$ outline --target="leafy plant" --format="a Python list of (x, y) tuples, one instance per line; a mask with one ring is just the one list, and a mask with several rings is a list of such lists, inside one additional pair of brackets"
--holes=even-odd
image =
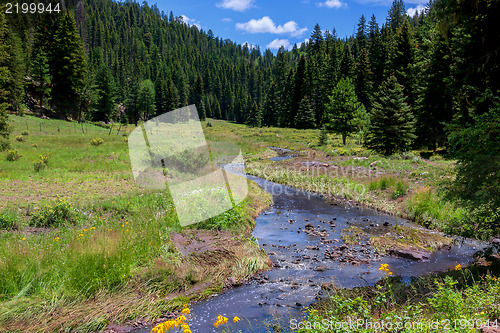
[(6, 159), (9, 161), (14, 161), (18, 160), (18, 159), (23, 156), (16, 150), (15, 149), (9, 150), (8, 150), (6, 155)]
[(25, 130), (21, 132), (21, 135), (24, 136), (28, 136), (30, 134), (29, 131)]
[(44, 207), (33, 214), (30, 220), (29, 225), (33, 227), (56, 227), (65, 224), (69, 222), (75, 222), (77, 215), (75, 210), (69, 202), (65, 198), (60, 198), (52, 205), (46, 204)]
[(16, 141), (21, 142), (25, 141), (25, 140), (24, 136), (20, 135), (21, 136), (16, 136), (15, 139)]
[(90, 140), (90, 144), (94, 146), (98, 146), (104, 143), (104, 140), (100, 138), (92, 138), (94, 139)]

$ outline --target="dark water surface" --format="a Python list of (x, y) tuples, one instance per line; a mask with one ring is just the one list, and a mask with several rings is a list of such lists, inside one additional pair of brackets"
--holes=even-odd
[[(190, 326), (193, 332), (222, 332), (221, 326), (217, 329), (212, 325), (219, 314), (226, 316), (231, 321), (234, 315), (242, 319), (239, 323), (230, 325), (232, 332), (273, 332), (272, 323), (278, 321), (285, 323), (284, 332), (289, 332), (288, 323), (291, 318), (300, 319), (304, 314), (302, 309), (324, 295), (321, 289), (321, 284), (334, 282), (341, 287), (351, 287), (371, 285), (380, 280), (385, 274), (378, 270), (381, 263), (387, 263), (393, 273), (409, 280), (413, 277), (435, 271), (444, 271), (453, 267), (459, 263), (465, 265), (473, 262), (473, 254), (483, 247), (480, 243), (468, 240), (456, 244), (448, 251), (444, 250), (435, 252), (428, 261), (418, 262), (407, 259), (390, 257), (377, 253), (367, 244), (349, 247), (344, 251), (355, 260), (356, 264), (325, 258), (325, 251), (338, 250), (342, 245), (341, 230), (354, 225), (369, 234), (384, 234), (392, 229), (394, 225), (416, 226), (405, 220), (362, 207), (331, 203), (319, 196), (250, 176), (248, 177), (273, 195), (274, 205), (256, 219), (256, 227), (253, 233), (259, 244), (269, 255), (275, 265), (273, 269), (242, 286), (228, 290), (205, 301), (191, 305)], [(136, 333), (149, 333), (151, 328), (143, 328), (132, 331)], [(304, 230), (314, 230), (308, 234)]]

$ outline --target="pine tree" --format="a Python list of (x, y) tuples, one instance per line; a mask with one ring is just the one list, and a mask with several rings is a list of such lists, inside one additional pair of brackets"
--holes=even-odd
[(396, 31), (395, 40), (395, 51), (391, 66), (399, 83), (403, 86), (405, 94), (409, 97), (408, 101), (410, 105), (414, 105), (415, 98), (414, 94), (415, 82), (414, 64), (416, 59), (415, 55), (416, 45), (413, 30), (407, 18), (403, 22)]
[(351, 79), (344, 77), (337, 84), (329, 97), (329, 102), (326, 107), (326, 112), (325, 127), (329, 130), (341, 134), (342, 136), (343, 145), (346, 145), (346, 136), (360, 129), (365, 118), (366, 111), (363, 105), (359, 102), (355, 92), (355, 88)]
[(41, 115), (43, 115), (43, 109), (44, 101), (47, 101), (50, 96), (51, 90), (51, 83), (52, 79), (50, 75), (49, 69), (48, 58), (46, 54), (43, 49), (37, 49), (32, 58), (31, 73), (31, 77), (33, 81), (34, 89), (38, 96)]
[(85, 83), (85, 78), (87, 71), (87, 67), (82, 43), (77, 31), (74, 16), (69, 12), (65, 12), (57, 19), (57, 29), (53, 37), (53, 41), (48, 52), (50, 60), (50, 66), (53, 83), (52, 94), (52, 100), (57, 109), (58, 113), (63, 116), (72, 116), (77, 119), (79, 113), (80, 95)]
[(416, 136), (414, 134), (414, 129), (415, 121), (410, 108), (405, 102), (405, 98), (402, 87), (398, 82), (395, 76), (391, 76), (381, 85), (380, 92), (373, 106), (370, 118), (371, 122), (366, 143), (367, 147), (375, 151), (388, 156), (395, 153), (408, 150)]
[(276, 104), (276, 85), (274, 81), (272, 81), (268, 90), (263, 109), (262, 125), (267, 126), (277, 126), (277, 116), (278, 108)]
[(253, 127), (261, 127), (262, 118), (262, 114), (260, 109), (257, 105), (256, 102), (254, 102), (251, 107), (249, 116), (248, 121), (248, 125), (252, 126)]
[(16, 33), (9, 29), (7, 31), (8, 35), (6, 41), (8, 45), (9, 59), (10, 81), (8, 85), (8, 89), (10, 93), (10, 105), (13, 111), (20, 111), (20, 105), (24, 96), (25, 72), (26, 74), (24, 56), (22, 50), (21, 40)]
[(347, 77), (352, 78), (354, 75), (354, 65), (355, 61), (351, 51), (351, 46), (347, 43), (345, 43), (343, 52), (340, 64), (340, 72), (343, 77)]
[(368, 111), (371, 107), (372, 98), (373, 90), (372, 74), (371, 66), (366, 49), (363, 48), (360, 53), (358, 60), (355, 67), (356, 79), (356, 93), (360, 102), (364, 105)]
[(314, 111), (308, 96), (305, 96), (300, 103), (299, 109), (297, 114), (295, 118), (295, 127), (299, 129), (308, 129), (315, 128), (316, 121)]
[(358, 57), (362, 49), (367, 48), (367, 38), (368, 40), (367, 32), (366, 19), (364, 15), (362, 15), (358, 23), (358, 27), (356, 35), (356, 57)]
[(398, 28), (403, 22), (405, 17), (406, 17), (406, 12), (403, 0), (393, 0), (389, 13), (387, 20), (387, 23), (390, 28), (394, 30)]
[(97, 98), (95, 103), (94, 110), (92, 117), (93, 121), (109, 121), (115, 118), (115, 92), (116, 92), (114, 80), (108, 67), (104, 64), (102, 64), (99, 69), (96, 76), (96, 88)]
[[(6, 41), (7, 27), (5, 20), (4, 11), (3, 7), (0, 7), (0, 140), (8, 138), (11, 129), (9, 125), (8, 114), (8, 103), (9, 93), (7, 89), (7, 86), (9, 82), (10, 70), (8, 66), (10, 58)], [(5, 144), (1, 144), (0, 146), (4, 147)]]
[(318, 139), (318, 143), (320, 146), (324, 146), (329, 144), (329, 140), (328, 131), (324, 125), (320, 130), (320, 134)]
[(450, 51), (443, 36), (435, 30), (431, 34), (429, 55), (429, 59), (426, 61), (423, 74), (425, 78), (421, 87), (418, 100), (417, 119), (417, 127), (416, 131), (418, 138), (418, 143), (435, 150), (439, 145), (443, 145), (447, 143), (445, 125), (450, 123), (453, 118), (453, 97), (451, 89), (448, 83), (450, 75), (451, 60), (448, 55)]
[(137, 101), (137, 109), (141, 120), (147, 120), (154, 115), (156, 110), (155, 101), (155, 92), (154, 85), (151, 80), (148, 79), (141, 82)]

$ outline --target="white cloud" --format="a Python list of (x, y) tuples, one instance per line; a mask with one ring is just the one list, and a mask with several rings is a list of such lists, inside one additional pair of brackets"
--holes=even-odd
[(268, 44), (267, 44), (266, 48), (271, 49), (279, 49), (282, 45), (285, 49), (289, 49), (293, 46), (289, 43), (291, 42), (287, 39), (276, 39), (274, 40)]
[(254, 1), (255, 0), (221, 0), (223, 1), (219, 3), (218, 2), (217, 7), (228, 9), (231, 9), (237, 11), (244, 11), (252, 7), (253, 7)]
[(195, 19), (189, 18), (189, 17), (185, 15), (181, 15), (182, 20), (188, 25), (191, 26), (195, 26), (200, 30), (201, 30), (201, 26), (200, 22)]
[(297, 37), (301, 35), (309, 29), (305, 28), (300, 28), (295, 21), (290, 21), (282, 25), (276, 26), (272, 19), (265, 15), (262, 19), (252, 19), (245, 23), (237, 23), (236, 26), (237, 29), (246, 31), (250, 33), (262, 33), (285, 34), (289, 34), (290, 36)]
[(347, 3), (342, 2), (339, 0), (327, 0), (327, 1), (319, 3), (318, 2), (318, 6), (323, 7), (334, 8), (339, 9), (337, 8), (347, 7)]
[(227, 22), (231, 22), (234, 20), (230, 18), (224, 18), (220, 21)]
[(303, 42), (299, 42), (297, 45), (299, 48), (303, 46), (301, 45), (307, 45), (309, 43), (310, 39), (309, 38), (305, 39)]
[(406, 12), (406, 14), (410, 16), (411, 17), (413, 17), (417, 12), (420, 13), (425, 10), (427, 9), (427, 7), (423, 5), (420, 4), (413, 8), (408, 8)]
[(241, 45), (244, 46), (246, 45), (249, 49), (253, 50), (251, 49), (256, 49), (257, 47), (257, 45), (252, 44), (246, 41), (247, 42), (245, 42)]

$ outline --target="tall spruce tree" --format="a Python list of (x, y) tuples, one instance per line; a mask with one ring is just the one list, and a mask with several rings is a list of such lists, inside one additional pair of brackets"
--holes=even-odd
[(360, 129), (366, 116), (365, 117), (366, 111), (362, 103), (359, 102), (355, 92), (355, 88), (351, 79), (347, 77), (343, 77), (337, 84), (329, 97), (329, 102), (326, 107), (325, 120), (325, 127), (330, 131), (341, 134), (343, 145), (346, 145), (346, 139), (348, 135), (355, 132)]
[(371, 111), (369, 132), (367, 137), (366, 146), (371, 149), (377, 152), (388, 156), (395, 153), (408, 150), (416, 137), (414, 133), (415, 120), (412, 114), (410, 107), (406, 104), (402, 86), (398, 82), (395, 76), (392, 75), (385, 81), (381, 84), (380, 91)]
[(139, 90), (137, 101), (137, 110), (140, 116), (141, 117), (138, 119), (147, 120), (149, 119), (154, 115), (156, 110), (155, 99), (155, 92), (154, 85), (151, 80), (147, 79), (147, 80), (142, 81), (140, 85)]
[(37, 49), (32, 56), (31, 75), (32, 80), (34, 89), (38, 97), (40, 111), (43, 116), (43, 109), (44, 103), (49, 99), (51, 92), (51, 85), (52, 79), (49, 70), (49, 66), (47, 54), (45, 53), (43, 49)]
[(87, 66), (82, 42), (76, 28), (75, 20), (72, 14), (68, 10), (59, 16), (56, 22), (56, 30), (53, 38), (53, 42), (49, 48), (50, 68), (53, 81), (52, 96), (52, 101), (60, 116), (70, 116), (76, 119), (80, 112), (79, 108), (80, 104), (81, 92), (85, 84), (85, 77), (87, 73)]
[(310, 101), (308, 97), (309, 96), (305, 96), (300, 103), (298, 112), (295, 118), (295, 127), (299, 129), (310, 129), (316, 127), (316, 118)]
[(8, 88), (10, 72), (10, 68), (8, 66), (10, 60), (10, 56), (8, 50), (8, 46), (6, 42), (7, 28), (4, 11), (4, 7), (0, 5), (0, 141), (1, 141), (3, 137), (5, 143), (0, 142), (0, 147), (0, 149), (4, 149), (8, 144), (6, 140), (8, 137), (11, 129), (9, 125), (8, 114), (8, 107), (9, 93)]
[(355, 66), (356, 80), (356, 93), (360, 102), (365, 106), (365, 109), (369, 110), (371, 107), (373, 91), (373, 83), (372, 78), (373, 74), (371, 69), (371, 65), (369, 59), (366, 49), (363, 48), (360, 53), (357, 62)]

